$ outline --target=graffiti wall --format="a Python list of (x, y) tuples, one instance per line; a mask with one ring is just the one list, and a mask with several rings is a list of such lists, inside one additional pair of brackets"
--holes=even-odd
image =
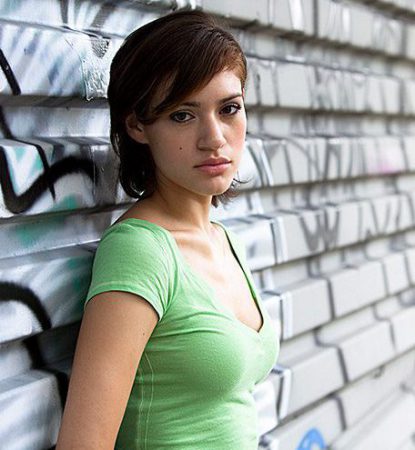
[(14, 0), (0, 3), (0, 447), (9, 450), (52, 449), (56, 443), (94, 251), (101, 234), (131, 203), (117, 183), (116, 160), (109, 144), (109, 116), (105, 99), (110, 60), (127, 34), (137, 27), (177, 8), (200, 8), (227, 19), (248, 57), (249, 71), (247, 90), (248, 132), (239, 178), (249, 180), (233, 203), (212, 211), (212, 216), (231, 228), (246, 244), (249, 263), (262, 298), (282, 338), (280, 361), (255, 391), (261, 438), (259, 448), (271, 450), (368, 450), (415, 449), (415, 0), (378, 0), (369, 2), (349, 0), (111, 0)]

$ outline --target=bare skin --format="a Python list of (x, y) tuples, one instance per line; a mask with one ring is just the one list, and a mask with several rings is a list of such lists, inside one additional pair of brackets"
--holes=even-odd
[(157, 314), (147, 301), (133, 294), (112, 291), (100, 294), (88, 303), (83, 317), (75, 351), (67, 398), (56, 448), (58, 450), (114, 450), (116, 438), (121, 423), (137, 369), (145, 346), (157, 322)]
[[(130, 136), (138, 142), (149, 144), (156, 166), (157, 190), (152, 196), (137, 203), (120, 218), (135, 217), (151, 221), (170, 231), (175, 239), (182, 254), (191, 267), (215, 290), (217, 300), (226, 304), (240, 321), (256, 330), (260, 328), (262, 320), (242, 270), (233, 255), (224, 231), (219, 227), (211, 224), (209, 218), (212, 197), (227, 190), (240, 165), (246, 133), (246, 118), (243, 101), (244, 93), (236, 73), (226, 70), (216, 75), (205, 87), (193, 94), (174, 110), (164, 114), (152, 125), (142, 125), (132, 114), (127, 121), (127, 130)], [(231, 162), (227, 170), (218, 175), (207, 175), (194, 167), (208, 158), (227, 157)], [(162, 92), (154, 100), (153, 107), (164, 97)]]
[(211, 224), (209, 235), (205, 237), (199, 233), (181, 229), (177, 227), (172, 229), (167, 218), (163, 218), (160, 214), (154, 214), (150, 198), (138, 203), (119, 218), (117, 222), (130, 218), (144, 219), (154, 223), (170, 231), (176, 242), (182, 255), (186, 261), (203, 281), (214, 289), (216, 299), (226, 305), (233, 313), (238, 320), (256, 331), (260, 330), (262, 323), (262, 319), (251, 293), (243, 272), (233, 254), (224, 230), (220, 226)]
[(261, 328), (262, 319), (251, 293), (243, 272), (233, 254), (224, 231), (220, 226), (211, 224), (208, 236), (177, 227), (172, 229), (167, 218), (155, 212), (150, 198), (138, 203), (119, 218), (118, 222), (128, 218), (136, 218), (150, 221), (170, 231), (176, 242), (182, 255), (186, 261), (203, 281), (213, 288), (215, 292), (215, 298), (225, 304), (233, 313), (238, 320), (257, 331)]
[[(262, 319), (241, 268), (233, 255), (224, 231), (209, 220), (212, 196), (220, 194), (227, 190), (239, 166), (245, 138), (246, 122), (241, 84), (234, 72), (226, 71), (218, 74), (202, 89), (190, 96), (185, 105), (164, 116), (154, 124), (144, 126), (130, 116), (125, 123), (131, 138), (150, 146), (156, 165), (157, 189), (152, 196), (135, 204), (119, 219), (136, 218), (150, 221), (170, 231), (186, 261), (199, 276), (214, 289), (216, 300), (224, 303), (234, 314), (236, 319), (255, 330), (262, 327)], [(158, 315), (151, 305), (139, 296), (124, 292), (112, 291), (96, 295), (86, 306), (77, 342), (67, 398), (56, 449), (61, 450), (114, 450), (116, 439), (143, 351), (157, 323)], [(224, 172), (213, 176), (205, 173), (196, 167), (210, 157), (225, 157), (231, 161)]]

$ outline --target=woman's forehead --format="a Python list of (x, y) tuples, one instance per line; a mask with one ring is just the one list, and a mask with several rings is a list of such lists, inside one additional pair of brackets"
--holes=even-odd
[[(236, 93), (242, 94), (242, 81), (237, 70), (225, 69), (215, 74), (209, 79), (204, 81), (202, 85), (191, 90), (189, 89), (188, 93), (180, 98), (173, 99), (174, 105), (178, 105), (187, 102), (197, 102), (199, 97), (203, 95), (204, 91), (209, 91), (210, 97), (214, 97), (220, 100), (232, 94), (234, 97)], [(151, 102), (151, 108), (154, 109), (166, 99), (174, 85), (175, 80), (171, 77), (168, 79), (161, 82)]]

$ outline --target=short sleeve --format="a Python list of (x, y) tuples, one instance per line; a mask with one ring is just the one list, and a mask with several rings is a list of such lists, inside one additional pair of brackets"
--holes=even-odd
[(164, 238), (158, 235), (158, 231), (145, 226), (137, 226), (127, 223), (119, 223), (109, 228), (104, 234), (99, 244), (94, 258), (91, 281), (85, 302), (84, 308), (89, 300), (97, 294), (109, 291), (123, 291), (139, 295), (151, 304), (157, 312), (160, 321), (167, 309), (174, 289), (174, 261)]

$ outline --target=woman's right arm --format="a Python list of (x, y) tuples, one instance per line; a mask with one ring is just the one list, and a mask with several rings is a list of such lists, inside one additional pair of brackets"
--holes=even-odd
[(142, 353), (158, 321), (158, 316), (154, 308), (140, 296), (120, 291), (112, 291), (99, 294), (92, 298), (85, 308), (75, 351), (67, 398), (61, 423), (56, 450), (113, 450)]

